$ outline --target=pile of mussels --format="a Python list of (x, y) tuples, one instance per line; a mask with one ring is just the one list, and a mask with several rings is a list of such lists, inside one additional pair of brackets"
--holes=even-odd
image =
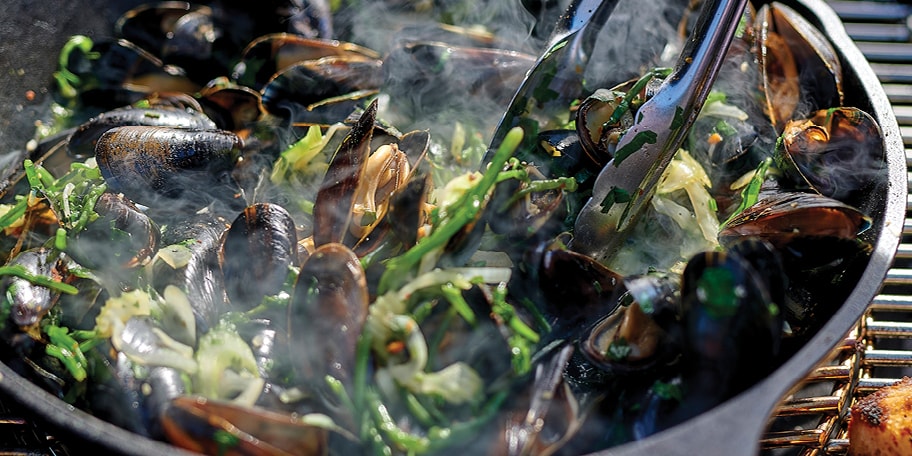
[[(458, 109), (453, 101), (475, 100), (501, 113), (534, 57), (493, 47), (499, 41), (484, 29), (455, 27), (462, 2), (375, 2), (390, 10), (432, 18), (440, 24), (380, 51), (334, 38), (352, 19), (324, 2), (269, 0), (246, 12), (247, 2), (149, 4), (127, 12), (116, 24), (115, 39), (96, 42), (76, 35), (63, 48), (57, 78), (54, 131), (38, 139), (18, 178), (2, 190), (2, 361), (61, 399), (135, 433), (210, 454), (453, 453), (474, 449), (503, 454), (580, 454), (639, 439), (676, 425), (739, 393), (779, 366), (825, 322), (854, 284), (848, 279), (866, 262), (871, 248), (861, 235), (871, 220), (850, 203), (885, 179), (881, 130), (866, 112), (842, 105), (841, 68), (835, 52), (815, 28), (788, 7), (775, 3), (748, 11), (714, 90), (630, 241), (613, 257), (598, 263), (573, 245), (574, 218), (651, 88), (668, 73), (657, 69), (617, 86), (569, 95), (560, 128), (512, 130), (496, 151), (485, 151), (491, 118)], [(427, 120), (417, 105), (453, 108), (434, 129), (411, 128)]]

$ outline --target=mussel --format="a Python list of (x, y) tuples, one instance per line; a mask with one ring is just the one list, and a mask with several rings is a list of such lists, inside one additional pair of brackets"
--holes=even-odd
[(217, 323), (218, 319), (228, 308), (228, 303), (224, 278), (219, 265), (219, 253), (222, 246), (222, 236), (228, 227), (228, 222), (209, 213), (203, 213), (168, 226), (163, 232), (161, 238), (161, 247), (151, 264), (151, 285), (161, 294), (170, 285), (175, 286), (186, 294), (196, 319), (197, 332), (202, 334)]
[(224, 233), (220, 254), (227, 294), (232, 306), (239, 309), (249, 309), (258, 305), (265, 296), (279, 293), (289, 274), (289, 267), (297, 265), (297, 236), (295, 223), (290, 214), (281, 206), (270, 203), (260, 203), (248, 207), (232, 222), (230, 228)]
[(780, 146), (776, 156), (779, 166), (789, 179), (787, 185), (792, 188), (817, 191), (823, 195), (845, 202), (856, 200), (859, 194), (868, 190), (876, 184), (885, 180), (884, 143), (880, 128), (871, 116), (860, 109), (849, 107), (835, 107), (817, 111), (808, 118), (791, 120), (785, 125)]
[(105, 112), (80, 125), (68, 138), (68, 151), (74, 158), (85, 158), (94, 156), (96, 144), (101, 135), (112, 128), (121, 126), (134, 125), (178, 127), (212, 129), (216, 128), (215, 123), (199, 111), (169, 107), (155, 107), (147, 108), (125, 107)]
[(264, 113), (259, 93), (247, 87), (232, 83), (223, 78), (213, 80), (202, 89), (199, 97), (200, 109), (213, 119), (217, 128), (237, 132), (252, 125), (260, 119)]
[(370, 104), (338, 148), (321, 183), (314, 205), (314, 245), (319, 246), (330, 242), (342, 243), (361, 252), (369, 250), (371, 245), (383, 238), (382, 234), (389, 229), (386, 217), (391, 197), (405, 187), (422, 161), (430, 143), (429, 133), (422, 131), (417, 131), (398, 136), (383, 135), (375, 126), (378, 104), (376, 100)]
[[(158, 57), (125, 39), (101, 41), (93, 44), (88, 53), (73, 52), (67, 56), (66, 78), (57, 82), (68, 92), (78, 92), (78, 100), (83, 105), (112, 109), (134, 103), (154, 93), (192, 93), (198, 90), (202, 84), (191, 80), (182, 69), (169, 65), (165, 65)], [(70, 97), (77, 98), (75, 93)]]
[(233, 70), (232, 78), (241, 84), (259, 91), (279, 74), (291, 66), (303, 62), (315, 62), (328, 57), (352, 61), (369, 61), (379, 58), (379, 54), (372, 50), (355, 44), (326, 39), (315, 39), (288, 33), (277, 33), (259, 37), (250, 43), (244, 51), (240, 61)]
[(782, 268), (787, 277), (786, 298), (781, 307), (793, 334), (789, 342), (800, 343), (836, 310), (832, 303), (842, 301), (850, 289), (843, 277), (864, 266), (871, 247), (862, 235), (871, 225), (871, 219), (857, 208), (815, 193), (791, 192), (778, 192), (761, 198), (756, 204), (729, 220), (720, 232), (720, 244), (728, 246), (746, 237), (760, 239), (771, 244), (781, 257)]
[(683, 314), (680, 296), (680, 277), (672, 274), (656, 273), (627, 277), (623, 281), (624, 294), (619, 297), (621, 305), (594, 324), (589, 332), (580, 341), (581, 351), (592, 364), (617, 377), (631, 377), (638, 378), (645, 373), (656, 375), (666, 369), (680, 356), (682, 343), (680, 325)]
[[(781, 251), (788, 249), (792, 243), (809, 238), (855, 241), (860, 233), (870, 226), (870, 218), (856, 208), (828, 197), (812, 193), (782, 191), (767, 195), (749, 208), (727, 221), (720, 231), (719, 240), (722, 245), (728, 245), (744, 237), (750, 236), (765, 240)], [(807, 257), (809, 261), (818, 261), (825, 264), (831, 261), (833, 257), (845, 254), (843, 249), (831, 249), (829, 253), (824, 249), (813, 253), (809, 252), (799, 257)]]
[(774, 2), (763, 6), (758, 12), (756, 24), (758, 41), (757, 49), (760, 66), (762, 88), (765, 98), (765, 109), (771, 121), (780, 133), (788, 120), (819, 110), (842, 105), (843, 92), (842, 85), (842, 66), (835, 50), (827, 39), (801, 15), (784, 4)]
[(194, 396), (181, 396), (173, 399), (162, 415), (164, 433), (172, 444), (187, 449), (208, 454), (241, 455), (317, 455), (325, 454), (329, 431), (304, 423), (300, 417), (278, 413), (259, 408), (241, 407), (230, 403), (210, 400)]
[(736, 252), (708, 252), (694, 257), (688, 262), (682, 277), (681, 299), (684, 310), (683, 328), (682, 380), (684, 392), (683, 399), (671, 417), (671, 422), (691, 417), (742, 391), (755, 381), (771, 372), (778, 358), (783, 334), (783, 314), (780, 307), (784, 300), (784, 296), (773, 296), (765, 275), (760, 274), (748, 260)]
[(147, 263), (156, 252), (159, 246), (160, 230), (158, 224), (151, 220), (148, 215), (140, 211), (135, 204), (121, 194), (106, 192), (101, 195), (95, 203), (94, 210), (99, 217), (84, 229), (72, 235), (68, 243), (66, 251), (71, 257), (84, 266), (109, 273), (132, 269)]
[(337, 243), (329, 243), (321, 246), (302, 264), (288, 308), (287, 331), (293, 366), (302, 383), (320, 390), (324, 389), (324, 378), (328, 375), (344, 382), (350, 382), (355, 360), (356, 345), (367, 317), (369, 301), (365, 274), (357, 257), (349, 248)]
[[(3, 298), (2, 305), (12, 324), (16, 327), (25, 330), (31, 328), (36, 329), (42, 318), (56, 302), (59, 293), (46, 286), (34, 283), (26, 278), (14, 276), (5, 276), (2, 281)], [(44, 247), (21, 252), (9, 262), (8, 266), (21, 268), (25, 272), (34, 276), (43, 277), (49, 280), (61, 281), (63, 275), (61, 269), (60, 253)], [(8, 324), (4, 321), (4, 327)]]
[(380, 87), (382, 62), (378, 59), (343, 57), (325, 57), (315, 61), (303, 61), (292, 65), (273, 77), (261, 90), (262, 104), (269, 112), (279, 116), (295, 118), (296, 112), (309, 110), (311, 106), (330, 98), (340, 97), (351, 93), (376, 90)]
[(557, 248), (549, 242), (542, 242), (526, 253), (521, 270), (523, 273), (511, 278), (511, 289), (515, 291), (520, 298), (528, 297), (541, 306), (541, 310), (552, 325), (550, 337), (566, 338), (572, 340), (583, 337), (586, 329), (602, 317), (611, 313), (617, 308), (619, 295), (623, 292), (623, 277), (590, 257), (562, 248)]
[(629, 100), (625, 102), (625, 93), (618, 90), (599, 89), (582, 101), (576, 113), (576, 128), (580, 143), (587, 156), (599, 169), (610, 161), (613, 157), (618, 142), (622, 134), (634, 124), (634, 111), (630, 109), (623, 110), (622, 106), (629, 105)]
[(194, 192), (209, 193), (209, 197), (197, 198), (203, 202), (202, 207), (214, 196), (226, 201), (235, 201), (236, 195), (227, 172), (231, 170), (238, 158), (243, 142), (238, 136), (230, 132), (220, 130), (160, 127), (125, 126), (110, 129), (100, 137), (96, 145), (96, 160), (110, 191), (122, 193), (133, 201), (147, 205), (156, 205), (163, 198), (173, 199), (182, 196), (190, 197)]

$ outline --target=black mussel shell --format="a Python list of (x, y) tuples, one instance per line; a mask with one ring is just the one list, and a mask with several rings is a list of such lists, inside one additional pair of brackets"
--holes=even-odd
[(66, 68), (78, 78), (77, 88), (79, 92), (78, 99), (85, 106), (108, 110), (132, 104), (152, 94), (173, 92), (194, 93), (201, 87), (201, 83), (195, 82), (189, 78), (184, 70), (171, 65), (165, 65), (159, 58), (125, 39), (109, 41), (100, 41), (95, 43), (91, 50), (91, 54), (101, 56), (97, 58), (89, 58), (83, 53), (72, 52)]
[(612, 124), (608, 122), (624, 98), (626, 93), (605, 89), (599, 89), (580, 103), (576, 116), (576, 128), (582, 147), (589, 159), (599, 167), (604, 166), (613, 158), (616, 146), (624, 132), (633, 125), (634, 121), (632, 110), (627, 112), (616, 122)]
[(379, 59), (332, 57), (326, 57), (315, 61), (305, 61), (294, 64), (273, 77), (261, 90), (261, 97), (264, 108), (269, 112), (277, 116), (297, 118), (296, 113), (307, 110), (325, 100), (343, 97), (349, 94), (376, 90), (380, 88), (382, 80), (382, 63)]
[(291, 348), (292, 364), (301, 381), (321, 389), (325, 376), (330, 375), (347, 383), (353, 371), (357, 342), (367, 317), (369, 300), (365, 273), (356, 255), (342, 244), (331, 243), (318, 247), (301, 266), (288, 309), (288, 343)]
[(159, 246), (160, 228), (153, 220), (122, 194), (104, 192), (96, 202), (94, 208), (99, 217), (69, 239), (66, 251), (72, 258), (85, 267), (116, 274), (123, 269), (135, 268), (144, 264), (155, 254)]
[(295, 223), (290, 214), (279, 205), (268, 203), (260, 203), (248, 207), (233, 221), (223, 237), (221, 251), (222, 269), (229, 299), (232, 306), (237, 309), (249, 309), (259, 305), (264, 297), (280, 292), (289, 274), (289, 267), (297, 264), (297, 235)]
[(237, 161), (244, 142), (235, 134), (224, 130), (137, 126), (125, 126), (111, 129), (104, 133), (96, 144), (96, 161), (110, 191), (122, 193), (135, 202), (149, 206), (160, 206), (164, 203), (163, 199), (173, 201), (179, 197), (198, 200), (201, 208), (209, 204), (213, 198), (237, 204), (237, 187), (228, 174)]
[(618, 305), (618, 297), (623, 291), (623, 278), (590, 257), (561, 248), (555, 248), (547, 243), (542, 243), (528, 252), (519, 269), (521, 273), (512, 278), (510, 289), (522, 297), (527, 297), (537, 304), (544, 315), (552, 326), (551, 337), (575, 340), (584, 336), (586, 330), (598, 319), (611, 313)]
[(760, 8), (755, 32), (758, 38), (757, 50), (767, 114), (780, 133), (788, 119), (803, 117), (813, 111), (842, 105), (842, 66), (834, 48), (822, 34), (802, 16), (786, 5), (776, 2)]
[(198, 111), (169, 107), (154, 107), (148, 108), (126, 107), (105, 112), (80, 125), (70, 136), (68, 140), (68, 153), (75, 158), (86, 158), (94, 156), (96, 144), (101, 135), (112, 128), (122, 126), (157, 126), (214, 129), (216, 125), (210, 118)]
[(697, 409), (713, 405), (743, 390), (753, 382), (771, 372), (777, 359), (783, 330), (781, 305), (770, 294), (771, 288), (765, 274), (761, 274), (747, 259), (734, 252), (707, 252), (693, 257), (688, 263), (683, 274), (681, 296), (684, 309), (684, 347), (682, 365), (687, 400), (681, 404), (693, 403)]
[(871, 225), (871, 219), (856, 208), (819, 194), (781, 191), (767, 194), (755, 204), (728, 220), (719, 232), (719, 241), (724, 247), (744, 237), (758, 237), (772, 244), (777, 250), (781, 250), (796, 240), (804, 238), (830, 238), (853, 240)]
[(326, 39), (314, 39), (288, 33), (276, 33), (260, 37), (250, 43), (244, 51), (241, 60), (235, 67), (232, 73), (232, 78), (242, 85), (248, 86), (259, 91), (276, 76), (295, 64), (307, 61), (314, 62), (324, 58), (331, 57), (366, 60), (380, 58), (379, 54), (372, 50), (350, 43)]
[(218, 323), (218, 317), (228, 310), (228, 303), (223, 275), (219, 263), (219, 254), (222, 244), (222, 237), (228, 226), (228, 222), (209, 213), (202, 213), (167, 226), (161, 236), (162, 252), (176, 247), (178, 251), (185, 249), (189, 255), (185, 264), (174, 264), (157, 256), (151, 265), (151, 285), (160, 293), (164, 293), (165, 288), (172, 284), (185, 293), (191, 305), (197, 325), (197, 334), (203, 334)]
[(201, 90), (199, 100), (202, 110), (215, 122), (216, 128), (232, 131), (238, 131), (258, 121), (264, 113), (261, 102), (259, 93), (247, 87), (234, 84), (222, 79), (212, 81)]

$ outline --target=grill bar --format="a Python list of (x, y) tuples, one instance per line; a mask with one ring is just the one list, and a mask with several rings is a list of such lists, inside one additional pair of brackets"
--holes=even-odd
[(892, 2), (832, 0), (828, 3), (842, 20), (848, 22), (905, 22), (906, 18), (910, 15), (910, 6)]
[(857, 41), (886, 42), (905, 42), (910, 40), (910, 30), (906, 25), (900, 24), (854, 23), (856, 24), (846, 24), (846, 30), (850, 37)]

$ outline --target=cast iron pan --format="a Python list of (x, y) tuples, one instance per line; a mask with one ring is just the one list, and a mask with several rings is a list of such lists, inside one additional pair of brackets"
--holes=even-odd
[[(667, 455), (717, 454), (722, 455), (749, 455), (758, 453), (757, 443), (776, 404), (845, 337), (878, 291), (891, 263), (899, 242), (905, 214), (907, 188), (904, 146), (891, 106), (878, 80), (863, 56), (847, 35), (838, 17), (822, 0), (793, 0), (784, 2), (801, 13), (826, 34), (840, 54), (844, 66), (846, 105), (859, 107), (874, 116), (883, 130), (887, 160), (887, 177), (881, 189), (871, 193), (859, 204), (875, 221), (869, 232), (873, 252), (856, 285), (833, 316), (809, 342), (770, 376), (736, 397), (689, 421), (647, 439), (604, 451), (602, 455), (660, 454)], [(21, 163), (26, 142), (34, 136), (34, 122), (46, 113), (51, 76), (56, 66), (58, 51), (69, 36), (77, 33), (97, 37), (110, 35), (115, 18), (131, 7), (146, 2), (141, 0), (71, 0), (64, 2), (36, 2), (29, 0), (5, 0), (5, 13), (0, 18), (0, 97), (0, 179), (8, 177), (9, 163)], [(0, 391), (19, 402), (65, 435), (70, 434), (90, 445), (125, 454), (168, 455), (188, 454), (168, 445), (140, 437), (69, 406), (18, 375), (5, 365), (0, 364)]]

